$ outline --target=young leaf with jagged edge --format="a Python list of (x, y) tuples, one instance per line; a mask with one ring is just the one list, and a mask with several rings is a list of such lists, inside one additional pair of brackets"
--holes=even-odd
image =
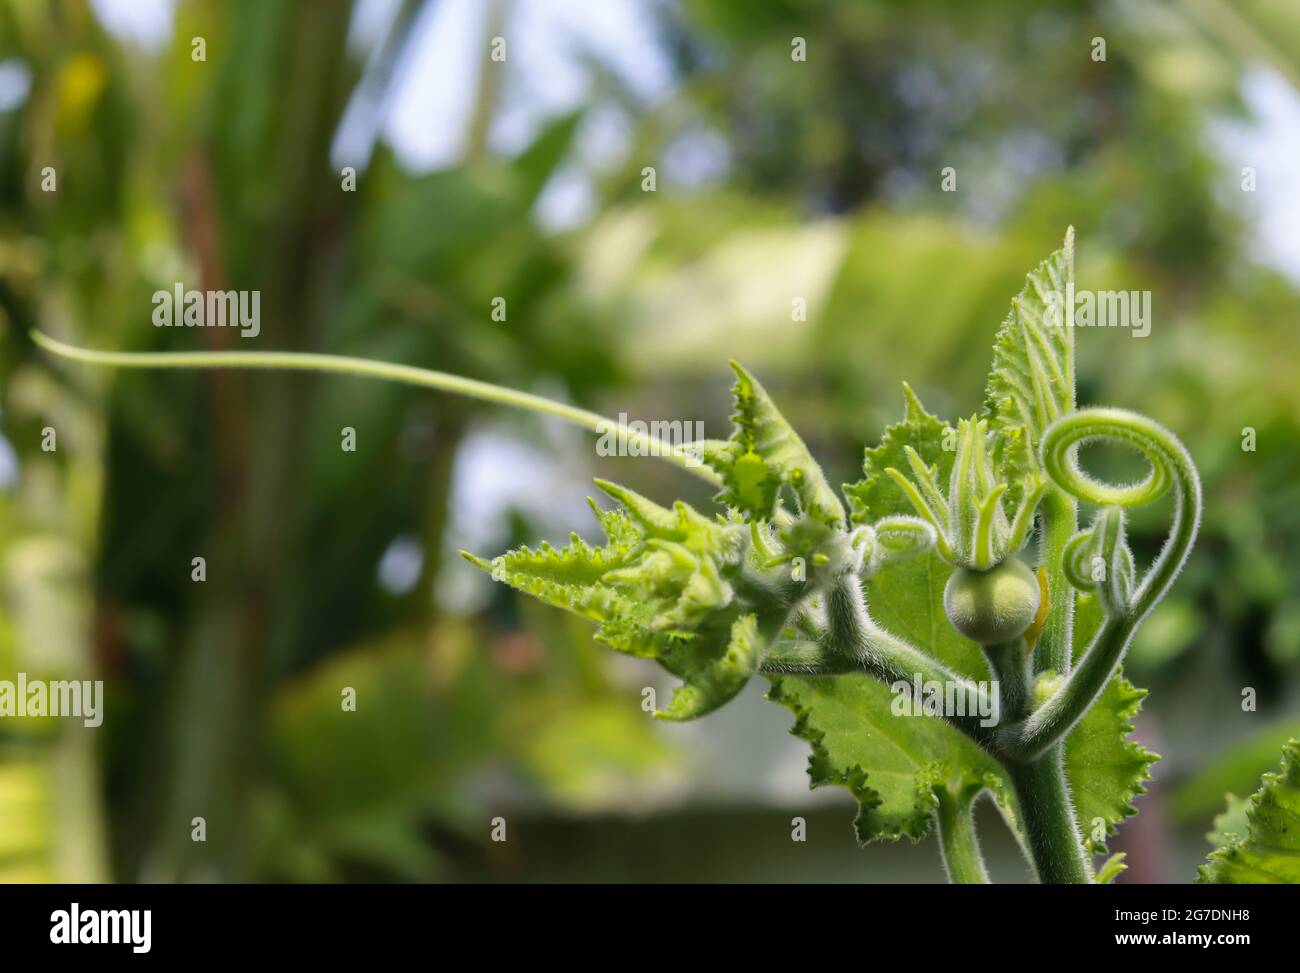
[(1062, 247), (1043, 261), (1026, 277), (1026, 282), (995, 337), (992, 368), (986, 390), (984, 408), (995, 440), (994, 453), (1000, 479), (1008, 484), (1012, 493), (1027, 479), (1042, 476), (1037, 451), (1044, 431), (1054, 420), (1075, 408), (1074, 335), (1067, 318), (1067, 295), (1074, 280), (1074, 229), (1068, 228)]
[(1000, 810), (1014, 829), (1017, 813), (996, 761), (944, 721), (923, 715), (901, 716), (895, 712), (896, 693), (877, 680), (865, 675), (851, 674), (830, 679), (784, 677), (773, 680), (768, 698), (789, 708), (796, 718), (790, 733), (806, 741), (812, 750), (807, 766), (811, 788), (833, 785), (846, 787), (860, 804), (854, 827), (862, 845), (875, 840), (920, 839), (928, 833), (935, 805), (932, 787), (945, 776), (936, 769), (943, 767), (948, 775), (976, 777), (989, 787)]
[(762, 385), (735, 360), (730, 363), (737, 377), (733, 390), (735, 411), (732, 417), (735, 427), (731, 438), (725, 442), (707, 441), (702, 445), (703, 461), (723, 479), (724, 489), (717, 499), (753, 518), (771, 520), (775, 514), (780, 488), (789, 485), (797, 499), (801, 513), (809, 514), (828, 526), (842, 525), (845, 521), (844, 508), (802, 440), (776, 408)]
[(914, 715), (900, 713), (897, 704), (900, 695), (878, 680), (863, 674), (846, 674), (830, 679), (790, 676), (773, 679), (768, 698), (789, 708), (796, 718), (790, 733), (806, 741), (813, 750), (807, 765), (811, 788), (834, 785), (846, 787), (859, 803), (855, 826), (859, 843), (907, 837), (917, 842), (929, 832), (935, 806), (932, 788), (943, 776), (935, 777), (940, 766), (959, 776), (974, 776), (988, 788), (1012, 831), (1018, 830), (1016, 805), (997, 762), (963, 734), (940, 719), (925, 715), (919, 698)]
[(905, 470), (911, 467), (908, 449), (912, 449), (929, 470), (932, 481), (945, 484), (950, 476), (954, 453), (955, 431), (950, 425), (927, 412), (913, 389), (905, 381), (902, 385), (905, 403), (903, 419), (886, 427), (879, 445), (865, 449), (863, 479), (843, 487), (850, 504), (853, 524), (868, 524), (885, 516), (914, 513), (914, 507), (904, 486), (885, 473), (890, 467)]
[(708, 520), (682, 502), (668, 510), (627, 489), (601, 480), (596, 483), (621, 506), (606, 512), (592, 504), (608, 540), (603, 547), (592, 547), (576, 535), (563, 550), (545, 544), (537, 551), (524, 547), (487, 561), (463, 551), (466, 558), (492, 576), (551, 605), (569, 610), (601, 624), (596, 638), (618, 651), (655, 659), (684, 681), (667, 708), (655, 714), (665, 719), (682, 720), (705, 714), (735, 696), (755, 672), (762, 652), (753, 614), (728, 618), (735, 594), (723, 575), (744, 557), (747, 530), (741, 523)]
[[(1209, 884), (1300, 884), (1300, 739), (1293, 739), (1284, 746), (1279, 772), (1264, 774), (1260, 789), (1245, 802), (1244, 829), (1231, 834), (1223, 846), (1210, 853), (1207, 863), (1199, 867), (1197, 882)], [(1224, 822), (1223, 827), (1241, 828), (1241, 817), (1230, 823)]]

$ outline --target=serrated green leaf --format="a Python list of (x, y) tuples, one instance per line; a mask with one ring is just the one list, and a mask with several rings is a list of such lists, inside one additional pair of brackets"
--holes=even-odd
[[(1119, 672), (1108, 684), (1094, 704), (1067, 737), (1065, 745), (1065, 769), (1075, 800), (1076, 814), (1085, 848), (1097, 855), (1106, 853), (1105, 837), (1114, 834), (1119, 823), (1137, 812), (1132, 801), (1145, 792), (1145, 781), (1150, 779), (1150, 766), (1161, 758), (1128, 738), (1134, 728), (1132, 724), (1148, 691), (1137, 688)], [(1074, 639), (1076, 659), (1085, 648), (1101, 622), (1102, 612), (1095, 595), (1081, 594), (1076, 599)]]
[(1027, 276), (1025, 284), (996, 335), (992, 368), (986, 388), (985, 411), (995, 438), (994, 457), (999, 479), (1009, 484), (1013, 494), (1028, 475), (1040, 472), (1036, 450), (1044, 430), (1055, 418), (1075, 408), (1074, 335), (1063, 319), (1067, 288), (1074, 281), (1074, 231), (1068, 229), (1063, 245)]
[(705, 714), (735, 696), (756, 670), (766, 647), (759, 639), (751, 616), (737, 617), (732, 588), (722, 575), (742, 557), (747, 533), (742, 524), (710, 520), (681, 502), (667, 509), (619, 485), (597, 481), (601, 488), (621, 505), (614, 511), (595, 510), (608, 541), (596, 548), (576, 536), (561, 550), (544, 543), (537, 551), (524, 546), (488, 561), (465, 552), (466, 558), (496, 579), (553, 606), (563, 608), (600, 624), (595, 638), (619, 652), (654, 659), (685, 682), (661, 717), (678, 721)]
[(1245, 832), (1211, 853), (1206, 864), (1199, 867), (1197, 882), (1211, 884), (1300, 884), (1300, 739), (1292, 739), (1283, 748), (1280, 771), (1263, 775), (1261, 787), (1250, 797), (1246, 811)]
[(845, 520), (843, 506), (800, 437), (776, 408), (765, 389), (739, 363), (731, 361), (737, 380), (732, 389), (735, 403), (733, 436), (726, 442), (710, 441), (702, 444), (702, 460), (722, 478), (724, 488), (718, 500), (757, 519), (770, 520), (775, 514), (780, 488), (786, 484), (793, 490), (802, 511), (829, 525), (842, 525)]
[(936, 801), (933, 789), (937, 782), (957, 783), (974, 776), (990, 788), (1001, 811), (1014, 823), (1016, 817), (1013, 800), (997, 763), (961, 733), (939, 719), (926, 716), (895, 716), (891, 709), (895, 696), (889, 687), (866, 675), (850, 674), (829, 679), (787, 676), (773, 681), (768, 697), (790, 709), (796, 715), (792, 733), (808, 742), (813, 750), (808, 766), (811, 787), (834, 785), (847, 787), (860, 804), (855, 826), (859, 841), (910, 839), (919, 840), (928, 832)]
[(1133, 729), (1132, 721), (1148, 691), (1135, 688), (1123, 675), (1117, 675), (1107, 686), (1092, 707), (1067, 738), (1065, 746), (1065, 769), (1074, 796), (1077, 816), (1085, 847), (1095, 854), (1104, 854), (1107, 850), (1104, 836), (1114, 835), (1118, 823), (1137, 813), (1132, 801), (1146, 791), (1144, 782), (1150, 779), (1150, 766), (1161, 758), (1128, 738)]
[(915, 514), (915, 509), (901, 486), (884, 472), (887, 468), (907, 470), (911, 467), (906, 447), (911, 447), (925, 464), (934, 470), (936, 483), (948, 483), (954, 459), (955, 432), (949, 424), (928, 413), (911, 387), (904, 382), (905, 411), (902, 419), (886, 428), (879, 446), (865, 450), (863, 479), (843, 488), (850, 504), (853, 524), (869, 524), (886, 516)]

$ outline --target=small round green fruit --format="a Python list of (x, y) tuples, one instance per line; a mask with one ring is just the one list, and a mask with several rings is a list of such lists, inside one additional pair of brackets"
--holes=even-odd
[(949, 577), (944, 594), (945, 610), (952, 625), (962, 635), (983, 645), (992, 645), (1013, 640), (1025, 632), (1037, 614), (1040, 604), (1041, 592), (1038, 580), (1028, 566), (1016, 558), (1011, 558), (986, 571), (960, 567)]

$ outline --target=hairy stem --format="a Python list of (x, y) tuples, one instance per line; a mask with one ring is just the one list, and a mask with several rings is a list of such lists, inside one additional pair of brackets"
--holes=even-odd
[(1007, 642), (981, 647), (997, 687), (999, 706), (999, 721), (1015, 721), (1024, 717), (1029, 703), (1029, 677), (1027, 653), (1024, 638), (1017, 638)]
[(1092, 866), (1081, 840), (1063, 767), (1063, 747), (1058, 744), (1033, 762), (1007, 766), (1020, 808), (1029, 853), (1038, 880), (1045, 884), (1085, 884), (1092, 881)]
[(977, 684), (949, 670), (920, 649), (877, 626), (867, 613), (860, 582), (855, 574), (846, 574), (835, 580), (826, 593), (828, 627), (822, 639), (830, 665), (843, 664), (868, 672), (887, 683), (900, 680), (910, 683), (917, 675), (924, 681), (954, 686), (965, 698), (964, 715), (946, 717), (952, 724), (978, 741), (988, 734), (979, 724), (980, 689)]
[(765, 674), (776, 675), (824, 676), (843, 674), (861, 669), (845, 658), (829, 658), (822, 642), (806, 640), (782, 640), (775, 643), (761, 664), (759, 671)]
[(1044, 496), (1042, 505), (1041, 564), (1046, 567), (1049, 607), (1042, 634), (1034, 652), (1033, 663), (1036, 672), (1053, 671), (1064, 675), (1070, 670), (1075, 592), (1066, 579), (1063, 568), (1065, 547), (1078, 530), (1077, 503), (1074, 498), (1059, 490), (1051, 489)]
[(646, 454), (661, 456), (717, 486), (721, 481), (692, 451), (630, 428), (620, 428), (616, 422), (591, 411), (553, 401), (537, 395), (447, 373), (422, 368), (355, 357), (293, 352), (107, 352), (81, 348), (57, 340), (38, 331), (31, 331), (32, 340), (44, 350), (67, 359), (110, 367), (219, 369), (230, 368), (324, 372), (380, 379), (429, 388), (556, 417), (598, 434), (614, 433), (641, 447)]
[(973, 819), (974, 801), (982, 788), (967, 788), (955, 795), (947, 786), (936, 786), (935, 791), (938, 801), (936, 820), (942, 860), (950, 882), (956, 884), (990, 884)]

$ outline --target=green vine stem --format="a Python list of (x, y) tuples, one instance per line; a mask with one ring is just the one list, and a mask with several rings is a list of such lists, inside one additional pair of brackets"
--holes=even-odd
[[(932, 658), (929, 654), (881, 628), (873, 621), (867, 611), (860, 582), (855, 574), (846, 574), (837, 579), (826, 594), (828, 627), (823, 639), (829, 657), (833, 660), (840, 659), (888, 683), (897, 680), (909, 681), (919, 674), (923, 681), (943, 683), (962, 693), (967, 700), (964, 713), (978, 714), (980, 686), (958, 675)], [(978, 717), (949, 715), (944, 718), (977, 741), (984, 735)]]
[(1030, 702), (1028, 656), (1025, 641), (1022, 637), (1007, 642), (981, 647), (993, 677), (998, 683), (1000, 720), (1017, 720), (1023, 717)]
[(1046, 568), (1049, 608), (1041, 637), (1033, 655), (1033, 664), (1036, 672), (1051, 671), (1063, 674), (1070, 670), (1074, 606), (1074, 591), (1066, 581), (1062, 566), (1065, 548), (1077, 531), (1077, 500), (1059, 489), (1050, 489), (1044, 496), (1041, 511), (1040, 563)]
[[(594, 412), (556, 402), (537, 395), (434, 370), (355, 357), (296, 352), (108, 352), (77, 347), (34, 330), (30, 333), (35, 345), (66, 359), (111, 367), (136, 368), (218, 369), (237, 368), (322, 372), (393, 381), (428, 388), (553, 416), (598, 434), (618, 428), (617, 423)], [(720, 485), (720, 480), (691, 450), (627, 428), (621, 434), (644, 449), (682, 467), (713, 484)]]
[(1058, 743), (1032, 762), (1006, 766), (1021, 810), (1029, 854), (1039, 881), (1045, 884), (1086, 884), (1092, 881), (1091, 863), (1082, 843), (1064, 770), (1063, 747)]
[(957, 884), (990, 884), (973, 819), (974, 802), (983, 789), (982, 783), (965, 786), (955, 794), (948, 786), (938, 785), (933, 789), (938, 801), (936, 819), (942, 860), (950, 882)]

